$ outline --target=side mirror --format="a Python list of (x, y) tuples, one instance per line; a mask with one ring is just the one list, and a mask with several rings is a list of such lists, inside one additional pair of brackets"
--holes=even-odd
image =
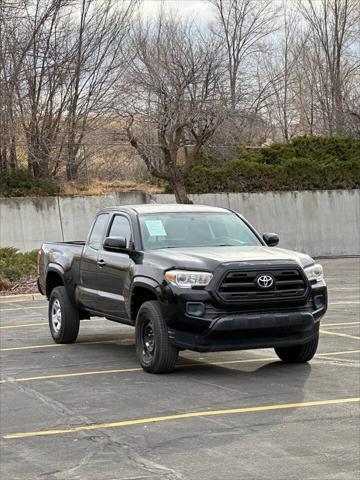
[(124, 237), (106, 237), (103, 246), (104, 250), (115, 251), (129, 251), (127, 239)]
[(268, 246), (271, 247), (278, 245), (279, 241), (279, 237), (277, 234), (273, 233), (264, 233), (263, 235), (263, 239)]

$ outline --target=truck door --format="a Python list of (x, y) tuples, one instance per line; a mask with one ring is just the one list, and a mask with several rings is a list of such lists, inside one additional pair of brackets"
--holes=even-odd
[[(125, 298), (129, 292), (130, 282), (130, 278), (129, 271), (133, 262), (128, 253), (107, 251), (101, 247), (99, 251), (98, 262), (98, 308), (104, 315), (127, 320), (127, 314), (125, 308)], [(110, 226), (107, 236), (125, 237), (129, 243), (132, 239), (132, 233), (130, 219), (124, 214), (115, 214), (111, 220)]]
[(98, 307), (97, 303), (98, 295), (97, 274), (99, 270), (98, 261), (98, 257), (100, 246), (102, 245), (109, 218), (109, 213), (104, 213), (97, 216), (94, 222), (87, 241), (84, 247), (80, 263), (80, 284), (77, 290), (79, 303), (88, 308), (97, 311)]

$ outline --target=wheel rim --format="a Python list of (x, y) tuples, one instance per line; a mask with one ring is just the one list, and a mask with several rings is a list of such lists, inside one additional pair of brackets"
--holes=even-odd
[(53, 330), (57, 333), (60, 331), (61, 327), (61, 308), (60, 303), (58, 299), (57, 299), (53, 302), (51, 310), (51, 321)]
[(151, 321), (147, 321), (144, 325), (142, 331), (142, 344), (143, 350), (142, 352), (144, 356), (148, 357), (152, 357), (154, 353), (155, 347), (155, 338), (154, 334), (153, 325)]

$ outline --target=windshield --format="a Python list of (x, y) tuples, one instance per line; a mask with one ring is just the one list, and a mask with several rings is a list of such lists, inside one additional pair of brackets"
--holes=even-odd
[(247, 225), (236, 215), (232, 212), (206, 213), (195, 212), (197, 213), (172, 213), (144, 214), (139, 216), (140, 225), (144, 249), (148, 250), (166, 248), (232, 246), (257, 246), (262, 245), (260, 241)]

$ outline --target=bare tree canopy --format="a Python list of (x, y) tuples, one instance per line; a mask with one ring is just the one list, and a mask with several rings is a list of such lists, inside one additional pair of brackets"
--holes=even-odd
[[(196, 30), (193, 25), (177, 21), (171, 17), (161, 16), (155, 24), (139, 22), (132, 36), (132, 58), (125, 81), (128, 87), (122, 85), (121, 90), (124, 101), (119, 110), (127, 113), (127, 130), (130, 141), (144, 160), (151, 174), (169, 182), (174, 191), (178, 201), (188, 202), (182, 177), (195, 163), (202, 146), (212, 138), (224, 115), (222, 88), (223, 67), (219, 55), (219, 44), (209, 37), (205, 37)], [(144, 131), (144, 121), (147, 126)]]
[(170, 9), (160, 8), (158, 13), (147, 18), (141, 10), (141, 0), (0, 0), (0, 171), (11, 171), (24, 166), (35, 177), (79, 181), (89, 158), (98, 158), (97, 143), (103, 148), (102, 162), (110, 173), (118, 151), (109, 155), (105, 150), (109, 140), (119, 142), (122, 156), (126, 147), (149, 174), (168, 184), (179, 202), (189, 202), (185, 186), (187, 174), (201, 159), (206, 146), (221, 153), (224, 162), (235, 144), (259, 145), (273, 141), (291, 142), (296, 135), (360, 136), (360, 0), (207, 0), (213, 16), (210, 24), (167, 13)]
[(265, 40), (276, 28), (275, 18), (277, 14), (273, 0), (208, 0), (214, 5), (216, 13), (216, 22), (213, 29), (214, 32), (222, 41), (224, 52), (224, 56), (227, 60), (227, 69), (229, 88), (229, 95), (230, 107), (234, 110), (238, 108), (243, 98), (248, 92), (242, 87), (242, 82), (248, 72), (249, 67), (249, 63), (262, 46)]
[(352, 87), (356, 90), (359, 96), (359, 84), (356, 86), (353, 82), (356, 78), (359, 82), (360, 54), (360, 0), (321, 0), (317, 2), (310, 0), (301, 0), (300, 5), (300, 11), (307, 25), (308, 38), (305, 47), (307, 51), (307, 67), (312, 71), (312, 82), (316, 92), (317, 100), (320, 104), (324, 125), (330, 135), (335, 134), (341, 135), (346, 133), (346, 112), (351, 113), (348, 103)]
[[(4, 163), (13, 153), (12, 144), (26, 143), (29, 169), (37, 176), (44, 177), (56, 174), (61, 166), (66, 165), (66, 175), (69, 180), (76, 179), (78, 169), (82, 163), (81, 146), (85, 135), (99, 119), (108, 113), (115, 85), (122, 73), (126, 56), (125, 44), (137, 2), (118, 2), (114, 0), (23, 0), (2, 5), (1, 18), (2, 32), (1, 67), (1, 87), (8, 94), (3, 97), (6, 109), (1, 124), (9, 123), (1, 138)], [(21, 135), (15, 134), (21, 125)]]

